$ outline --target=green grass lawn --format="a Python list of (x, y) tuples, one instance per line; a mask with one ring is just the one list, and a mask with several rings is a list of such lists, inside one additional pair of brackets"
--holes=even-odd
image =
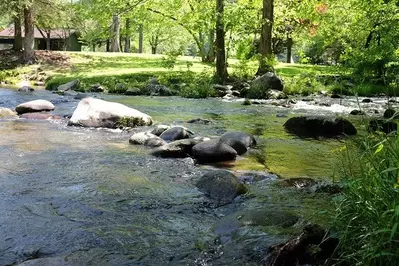
[[(214, 72), (214, 64), (210, 64), (202, 63), (199, 57), (179, 56), (173, 69), (163, 67), (164, 55), (138, 54), (114, 53), (73, 52), (66, 52), (71, 58), (72, 67), (55, 69), (51, 72), (56, 75), (71, 76), (69, 77), (80, 76), (85, 76), (89, 77), (98, 76), (114, 76), (137, 73), (150, 73), (169, 72), (173, 71), (180, 72), (189, 70), (198, 73), (206, 71), (210, 73)], [(279, 63), (275, 67), (278, 75), (290, 77), (306, 72), (316, 74), (330, 74), (335, 72), (334, 67)], [(235, 59), (229, 59), (229, 73), (234, 73), (239, 61)], [(248, 65), (248, 72), (255, 74), (257, 67), (257, 62), (251, 61)]]
[[(21, 66), (11, 69), (0, 71), (0, 82), (5, 80), (9, 84), (26, 84), (29, 79), (32, 85), (40, 73), (46, 77), (46, 85), (48, 89), (54, 89), (63, 83), (76, 79), (81, 81), (82, 89), (88, 89), (93, 84), (99, 83), (105, 87), (111, 92), (122, 93), (114, 88), (121, 82), (128, 87), (135, 87), (142, 88), (151, 77), (157, 77), (163, 85), (183, 84), (189, 84), (193, 87), (198, 87), (198, 84), (212, 83), (212, 77), (215, 71), (215, 64), (202, 63), (200, 57), (184, 56), (177, 57), (173, 67), (167, 67), (166, 62), (168, 57), (164, 55), (93, 52), (48, 52), (47, 57), (53, 55), (57, 58), (64, 58), (64, 61), (44, 62), (29, 66)], [(310, 93), (326, 89), (316, 86), (307, 89), (307, 79), (314, 79), (315, 75), (327, 76), (342, 73), (342, 70), (329, 66), (278, 63), (275, 67), (276, 73), (284, 79), (287, 89), (287, 93)], [(253, 60), (243, 63), (236, 59), (228, 59), (228, 71), (231, 76), (247, 79), (254, 77), (259, 63)]]
[[(199, 57), (179, 56), (173, 69), (165, 67), (164, 62), (165, 55), (113, 53), (88, 52), (59, 52), (70, 58), (68, 64), (52, 65), (46, 63), (29, 66), (18, 67), (15, 69), (0, 71), (0, 81), (8, 80), (11, 83), (16, 83), (22, 79), (26, 78), (26, 74), (33, 72), (40, 67), (48, 76), (65, 79), (103, 77), (101, 78), (110, 77), (116, 78), (137, 74), (152, 74), (156, 75), (162, 73), (185, 72), (189, 70), (194, 73), (207, 73), (207, 75), (213, 75), (215, 67), (213, 64), (202, 63)], [(278, 74), (284, 77), (291, 77), (305, 72), (317, 74), (322, 73), (324, 74), (333, 73), (334, 69), (330, 67), (294, 64), (279, 63), (275, 67)], [(254, 76), (257, 69), (257, 61), (249, 61), (245, 70), (250, 76)], [(230, 74), (235, 74), (239, 65), (239, 61), (235, 59), (228, 59), (229, 66), (228, 70)]]

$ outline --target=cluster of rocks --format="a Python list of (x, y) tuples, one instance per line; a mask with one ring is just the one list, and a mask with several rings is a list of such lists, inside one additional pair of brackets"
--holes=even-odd
[[(216, 97), (221, 97), (225, 99), (229, 99), (237, 97), (247, 97), (252, 98), (251, 90), (258, 90), (262, 91), (261, 96), (262, 99), (287, 99), (287, 95), (282, 92), (284, 87), (283, 82), (275, 73), (269, 72), (255, 79), (251, 84), (243, 82), (237, 82), (232, 85), (223, 85), (215, 84), (213, 87), (216, 92)], [(151, 96), (172, 96), (177, 94), (175, 91), (159, 83), (158, 79), (152, 77), (143, 88), (129, 87), (123, 83), (119, 83), (115, 85), (114, 91), (132, 96), (144, 95)], [(56, 88), (55, 93), (63, 95), (68, 91), (76, 91), (80, 90), (80, 84), (79, 80), (73, 80), (69, 82), (61, 85)], [(93, 84), (88, 91), (93, 92), (107, 92), (101, 84)], [(179, 86), (182, 84), (176, 84)]]
[[(256, 140), (252, 135), (242, 132), (228, 132), (216, 139), (212, 139), (205, 137), (197, 136), (191, 131), (184, 127), (178, 126), (171, 127), (164, 125), (159, 125), (151, 130), (144, 132), (135, 133), (129, 140), (130, 144), (143, 145), (153, 148), (151, 154), (158, 157), (169, 158), (180, 158), (191, 157), (195, 159), (200, 163), (214, 163), (235, 160), (238, 155), (242, 155), (246, 153), (248, 149), (256, 145)], [(201, 119), (195, 121), (205, 121)]]

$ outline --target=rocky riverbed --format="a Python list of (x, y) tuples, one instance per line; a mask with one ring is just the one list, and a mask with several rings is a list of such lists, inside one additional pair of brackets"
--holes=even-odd
[[(92, 94), (93, 97), (127, 105), (151, 116), (155, 124), (183, 126), (198, 135), (213, 138), (231, 131), (242, 131), (254, 135), (258, 145), (232, 162), (207, 165), (195, 164), (191, 158), (161, 158), (150, 155), (152, 149), (139, 145), (129, 144), (129, 138), (138, 130), (98, 129), (67, 126), (66, 117), (70, 117), (80, 101), (76, 96), (60, 96), (47, 91), (21, 92), (0, 88), (0, 107), (13, 109), (21, 103), (41, 99), (49, 101), (56, 107), (47, 118), (8, 116), (0, 119), (0, 208), (2, 212), (0, 219), (0, 265), (138, 265), (259, 265), (267, 255), (269, 246), (284, 242), (294, 234), (299, 233), (307, 222), (324, 223), (332, 207), (331, 194), (317, 188), (315, 184), (307, 185), (299, 179), (293, 182), (283, 182), (288, 178), (310, 178), (330, 182), (336, 174), (336, 156), (333, 152), (352, 138), (308, 140), (296, 137), (287, 133), (282, 126), (289, 118), (301, 114), (342, 114), (355, 124), (360, 134), (366, 132), (365, 116), (348, 115), (354, 109), (362, 109), (368, 116), (381, 116), (386, 106), (386, 98), (371, 98), (372, 102), (362, 103), (355, 98), (333, 99), (322, 96), (273, 101), (259, 101), (249, 106), (242, 105), (243, 100), (225, 100), (217, 99), (193, 100), (176, 97), (138, 97)], [(204, 187), (198, 185), (204, 175), (216, 169), (230, 170), (245, 187), (228, 203), (218, 204), (204, 193)], [(201, 117), (199, 124), (187, 122)], [(146, 126), (145, 130), (151, 130), (153, 126)]]

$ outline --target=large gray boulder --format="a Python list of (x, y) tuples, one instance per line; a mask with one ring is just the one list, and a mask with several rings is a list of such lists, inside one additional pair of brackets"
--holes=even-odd
[(166, 142), (162, 139), (155, 135), (149, 132), (140, 132), (131, 136), (130, 140), (129, 138), (129, 143), (136, 145), (143, 145), (151, 147), (158, 147), (166, 144)]
[(295, 117), (288, 119), (284, 126), (285, 130), (290, 133), (296, 135), (300, 137), (309, 138), (316, 138), (320, 137), (331, 138), (336, 137), (342, 135), (353, 135), (357, 134), (357, 131), (353, 124), (347, 120), (343, 118), (332, 118), (321, 116), (303, 116), (299, 117)]
[(80, 83), (80, 81), (78, 80), (73, 80), (69, 82), (61, 85), (59, 86), (58, 86), (57, 90), (60, 92), (64, 92), (70, 90), (75, 90), (79, 89)]
[(36, 112), (49, 111), (51, 111), (55, 109), (55, 106), (50, 102), (46, 100), (33, 100), (35, 101), (31, 101), (21, 104), (16, 107), (16, 112), (19, 114)]
[(247, 190), (244, 184), (242, 184), (238, 178), (233, 174), (225, 170), (215, 170), (204, 174), (196, 184), (196, 187), (202, 192), (217, 203), (218, 206), (224, 205), (232, 202), (238, 195), (245, 194)]
[(237, 152), (231, 147), (218, 140), (210, 140), (198, 144), (193, 147), (192, 152), (193, 156), (198, 162), (203, 163), (214, 163), (219, 162), (230, 161), (234, 160), (237, 156)]
[(80, 101), (71, 118), (68, 125), (73, 126), (96, 127), (114, 128), (125, 127), (130, 127), (150, 125), (152, 124), (152, 117), (137, 110), (115, 102), (109, 102), (102, 100), (88, 97)]
[(160, 139), (161, 138), (166, 141), (173, 141), (182, 139), (186, 139), (190, 137), (190, 133), (189, 132), (186, 128), (177, 126), (166, 130), (160, 135)]
[(247, 133), (243, 132), (226, 132), (220, 137), (220, 141), (228, 145), (234, 149), (235, 149), (238, 155), (241, 155), (247, 152), (248, 148), (256, 146), (256, 142), (255, 138), (251, 135)]
[(197, 139), (181, 139), (183, 140), (178, 140), (162, 146), (153, 150), (151, 153), (151, 155), (159, 157), (168, 158), (184, 158), (189, 157), (192, 153), (192, 148), (196, 145), (202, 142), (202, 140)]
[(257, 78), (252, 82), (251, 87), (254, 87), (261, 88), (266, 91), (267, 90), (271, 89), (272, 90), (282, 91), (284, 88), (283, 82), (276, 74), (272, 72), (269, 72)]

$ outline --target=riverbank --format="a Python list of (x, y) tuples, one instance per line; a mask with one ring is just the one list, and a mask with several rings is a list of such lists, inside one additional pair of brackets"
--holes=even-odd
[[(134, 88), (143, 89), (152, 78), (159, 80), (160, 84), (165, 86), (172, 90), (173, 94), (185, 97), (202, 98), (219, 95), (212, 88), (212, 78), (214, 66), (210, 64), (201, 63), (199, 58), (183, 56), (172, 59), (167, 56), (161, 55), (110, 53), (73, 52), (59, 52), (37, 51), (38, 64), (29, 66), (20, 66), (14, 54), (1, 57), (0, 82), (4, 85), (10, 85), (20, 87), (24, 85), (43, 87), (50, 89), (55, 89), (60, 85), (76, 79), (80, 80), (81, 90), (88, 91), (94, 85), (100, 84), (106, 90), (112, 93), (125, 93), (127, 89)], [(323, 92), (334, 94), (353, 94), (358, 93), (359, 96), (369, 96), (381, 94), (394, 94), (395, 90), (378, 85), (364, 84), (357, 85), (352, 83), (348, 70), (335, 67), (278, 63), (275, 68), (277, 75), (281, 77), (285, 84), (284, 94), (293, 95), (297, 94), (306, 95)], [(232, 79), (228, 82), (231, 86), (241, 86), (250, 83), (255, 74), (257, 67), (257, 61), (241, 61), (230, 59), (228, 70)]]

